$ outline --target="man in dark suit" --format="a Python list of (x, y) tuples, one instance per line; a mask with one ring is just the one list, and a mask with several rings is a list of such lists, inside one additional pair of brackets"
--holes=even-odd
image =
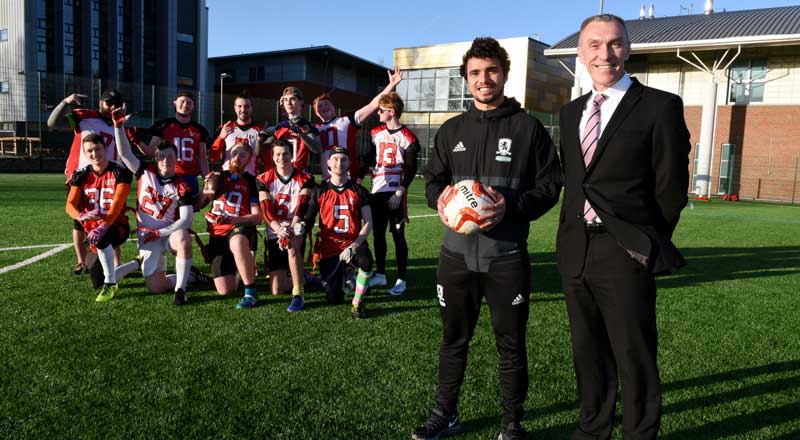
[(613, 428), (619, 377), (622, 383), (623, 430), (625, 439), (654, 439), (658, 434), (661, 410), (661, 387), (657, 365), (656, 290), (654, 276), (685, 265), (685, 261), (670, 240), (687, 200), (689, 135), (684, 119), (682, 101), (678, 96), (644, 86), (624, 72), (624, 64), (631, 51), (624, 20), (615, 16), (606, 14), (586, 18), (581, 27), (578, 49), (579, 58), (593, 80), (593, 91), (564, 106), (561, 112), (561, 156), (565, 177), (565, 191), (557, 240), (557, 254), (571, 327), (573, 355), (580, 406), (580, 421), (572, 439), (610, 439)]

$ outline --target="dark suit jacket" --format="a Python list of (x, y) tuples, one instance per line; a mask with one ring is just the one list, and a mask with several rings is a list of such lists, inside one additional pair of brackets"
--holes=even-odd
[(684, 120), (682, 100), (676, 95), (641, 85), (636, 79), (632, 78), (633, 83), (623, 97), (603, 132), (589, 166), (584, 166), (579, 137), (579, 123), (590, 93), (567, 104), (560, 112), (561, 158), (564, 174), (564, 196), (557, 239), (557, 259), (560, 272), (566, 276), (577, 276), (583, 270), (587, 241), (582, 214), (584, 197), (588, 198), (610, 233), (622, 247), (648, 257), (647, 269), (654, 274), (666, 273), (685, 264), (685, 260), (670, 240), (681, 212), (687, 202), (688, 174), (688, 155), (690, 151), (690, 136)]

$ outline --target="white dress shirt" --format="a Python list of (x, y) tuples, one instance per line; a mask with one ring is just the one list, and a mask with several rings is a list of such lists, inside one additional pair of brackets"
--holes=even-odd
[(591, 114), (594, 99), (597, 94), (602, 94), (606, 96), (606, 100), (600, 106), (601, 117), (600, 126), (600, 133), (601, 137), (604, 130), (624, 95), (632, 83), (631, 79), (627, 73), (623, 73), (625, 74), (611, 87), (602, 92), (598, 92), (593, 88), (590, 98), (588, 99), (579, 124), (579, 139), (583, 139), (587, 121)]

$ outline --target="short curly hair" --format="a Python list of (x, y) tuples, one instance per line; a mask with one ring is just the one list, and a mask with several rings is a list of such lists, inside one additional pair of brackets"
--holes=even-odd
[(496, 39), (489, 37), (479, 37), (474, 39), (471, 46), (468, 51), (464, 54), (460, 68), (460, 73), (463, 78), (466, 78), (466, 69), (467, 63), (470, 58), (478, 58), (485, 59), (492, 58), (497, 59), (500, 63), (504, 74), (507, 78), (510, 67), (510, 61), (508, 53), (499, 43)]

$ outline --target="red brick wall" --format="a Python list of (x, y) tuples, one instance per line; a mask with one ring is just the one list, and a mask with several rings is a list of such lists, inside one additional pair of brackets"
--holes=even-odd
[[(796, 182), (800, 177), (795, 178), (798, 158), (800, 157), (800, 106), (771, 106), (752, 105), (748, 106), (718, 106), (711, 173), (712, 194), (718, 194), (718, 189), (722, 143), (735, 144), (734, 165), (731, 189), (731, 193), (747, 199), (755, 198), (791, 201), (794, 193), (795, 200), (800, 201), (800, 182)], [(693, 148), (689, 163), (690, 169), (693, 173), (695, 145), (699, 140), (702, 108), (697, 106), (685, 107), (685, 118), (691, 134), (691, 141)]]

